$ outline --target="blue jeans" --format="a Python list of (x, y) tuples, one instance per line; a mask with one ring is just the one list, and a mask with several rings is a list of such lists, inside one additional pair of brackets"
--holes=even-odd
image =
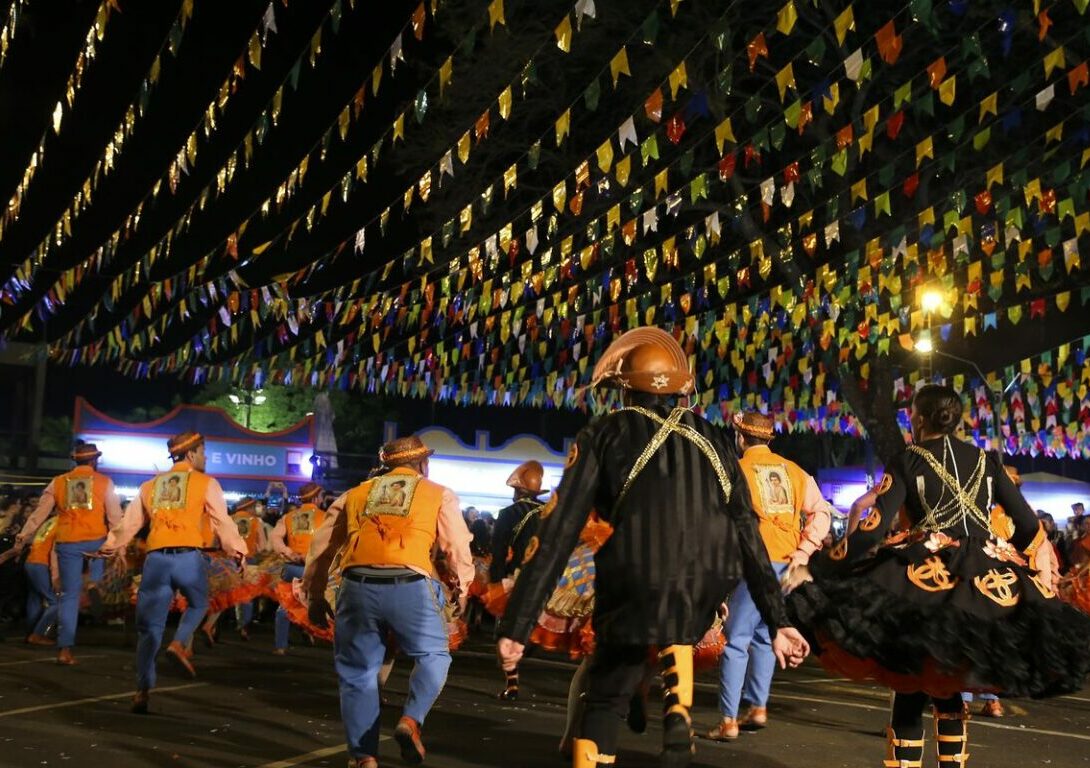
[(50, 569), (48, 565), (33, 563), (25, 563), (25, 569), (29, 588), (27, 596), (26, 621), (29, 633), (40, 635), (44, 635), (50, 625), (55, 623), (58, 612), (57, 596), (52, 587)]
[[(290, 622), (286, 612), (282, 607), (278, 607), (275, 618), (274, 629), (274, 643), (276, 649), (285, 649), (289, 646)], [(290, 563), (285, 565), (281, 573), (281, 580), (289, 582), (296, 578), (302, 578), (304, 571), (304, 565), (300, 564)]]
[[(69, 648), (75, 645), (76, 631), (78, 620), (80, 598), (83, 590), (83, 569), (85, 552), (96, 552), (106, 540), (100, 539), (76, 542), (55, 543), (55, 549), (57, 553), (61, 584), (61, 593), (59, 597), (57, 644), (59, 648)], [(97, 583), (102, 577), (105, 565), (105, 559), (91, 559), (89, 568), (91, 581)]]
[[(737, 718), (741, 699), (756, 707), (766, 707), (776, 662), (767, 625), (762, 620), (746, 584), (743, 580), (731, 596), (729, 603), (729, 615), (724, 630), (728, 640), (720, 662), (719, 708), (722, 717)], [(773, 562), (772, 566), (779, 578), (786, 572), (788, 564)]]
[[(999, 697), (995, 694), (989, 693), (980, 693), (975, 695), (975, 697), (980, 699), (982, 701), (997, 701)], [(971, 692), (962, 692), (961, 695), (963, 701), (967, 703), (971, 703), (974, 701), (974, 694)]]
[(346, 578), (342, 583), (337, 601), (335, 636), (335, 666), (339, 679), (341, 711), (349, 753), (352, 757), (375, 756), (378, 748), (380, 704), (378, 674), (384, 658), (387, 633), (392, 630), (400, 650), (416, 662), (409, 681), (410, 689), (403, 714), (421, 724), (443, 688), (451, 660), (445, 623), (442, 613), (444, 597), (440, 583), (430, 579), (394, 584), (361, 583)]
[(144, 564), (136, 605), (137, 649), (137, 687), (143, 691), (152, 688), (156, 681), (155, 659), (161, 644), (170, 607), (175, 590), (180, 590), (189, 603), (175, 634), (175, 640), (186, 645), (206, 612), (208, 603), (207, 562), (202, 553), (196, 550), (168, 554), (155, 550), (149, 552)]

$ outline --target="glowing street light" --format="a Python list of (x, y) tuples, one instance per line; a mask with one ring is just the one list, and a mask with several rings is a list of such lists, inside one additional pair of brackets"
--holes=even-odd
[(924, 311), (929, 314), (937, 311), (942, 305), (943, 301), (943, 297), (941, 292), (932, 289), (925, 291), (921, 298), (921, 306)]
[(916, 350), (921, 353), (930, 355), (934, 350), (931, 338), (928, 336), (922, 336), (916, 341), (915, 346)]
[(251, 424), (251, 412), (253, 406), (259, 406), (266, 402), (267, 398), (263, 393), (262, 389), (254, 390), (241, 390), (241, 394), (230, 393), (228, 397), (231, 403), (237, 407), (246, 407), (246, 413), (245, 425), (248, 430)]

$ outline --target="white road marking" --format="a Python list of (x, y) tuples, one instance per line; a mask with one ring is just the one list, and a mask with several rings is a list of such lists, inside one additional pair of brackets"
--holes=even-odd
[[(56, 663), (56, 659), (53, 655), (47, 657), (22, 660), (18, 661), (0, 662), (0, 667), (4, 667), (40, 663)], [(80, 655), (78, 658), (79, 660), (104, 658), (104, 655)]]
[[(0, 718), (4, 717), (76, 706), (92, 703), (117, 699), (130, 698), (135, 695), (136, 691), (67, 701), (59, 703), (26, 707), (0, 711)], [(167, 687), (161, 687), (153, 689), (152, 694), (156, 694), (206, 686), (210, 683), (201, 682)]]
[[(287, 759), (268, 763), (257, 766), (257, 768), (292, 768), (313, 759), (344, 753), (347, 749), (346, 745), (342, 745), (323, 748), (307, 753), (295, 756)], [(387, 736), (380, 736), (380, 742), (389, 740), (393, 737)]]

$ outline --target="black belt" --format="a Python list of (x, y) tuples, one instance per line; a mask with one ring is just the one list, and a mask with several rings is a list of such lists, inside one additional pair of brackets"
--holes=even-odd
[(356, 582), (376, 584), (397, 584), (410, 583), (425, 579), (425, 576), (418, 574), (395, 576), (378, 576), (366, 574), (355, 570), (347, 570), (342, 573), (342, 577)]
[(195, 547), (163, 547), (151, 551), (166, 554), (180, 554), (199, 550), (201, 548)]

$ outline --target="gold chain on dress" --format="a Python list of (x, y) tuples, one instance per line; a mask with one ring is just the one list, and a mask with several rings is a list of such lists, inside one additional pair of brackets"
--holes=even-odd
[(938, 532), (961, 522), (967, 517), (986, 531), (990, 531), (990, 517), (975, 503), (986, 474), (985, 466), (985, 453), (980, 450), (976, 466), (966, 482), (966, 487), (962, 488), (957, 479), (945, 468), (946, 448), (944, 443), (944, 455), (942, 463), (929, 451), (917, 445), (908, 446), (908, 450), (922, 457), (942, 483), (944, 491), (949, 490), (954, 496), (949, 501), (943, 502), (944, 493), (940, 494), (939, 500), (933, 508), (920, 492), (920, 502), (926, 515), (916, 527), (929, 532)]
[(636, 405), (622, 409), (636, 412), (659, 424), (660, 428), (635, 462), (623, 486), (614, 507), (620, 505), (636, 477), (670, 435), (675, 434), (693, 443), (710, 462), (726, 499), (729, 504), (732, 491), (732, 484), (717, 452), (711, 442), (693, 427), (680, 423), (680, 418), (689, 410), (679, 406), (674, 409), (668, 418), (664, 419), (651, 411)]
[(516, 540), (523, 529), (530, 519), (540, 511), (544, 504), (535, 500), (528, 512), (524, 515), (513, 529), (511, 539), (512, 542)]

